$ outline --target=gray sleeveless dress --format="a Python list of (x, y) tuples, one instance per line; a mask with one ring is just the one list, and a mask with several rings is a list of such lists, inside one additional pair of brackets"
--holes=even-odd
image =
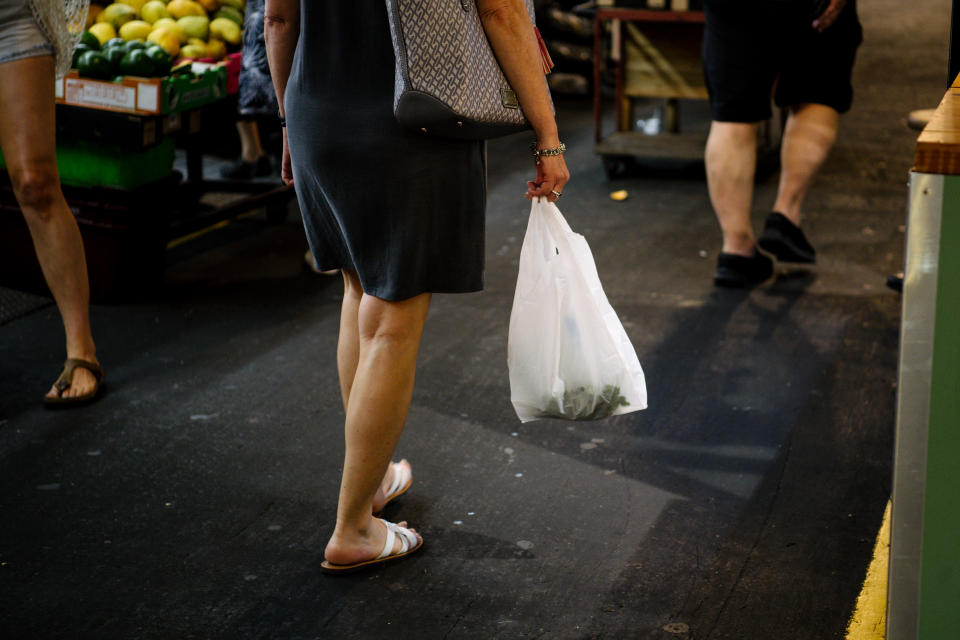
[(300, 36), (284, 100), (295, 185), (308, 240), (320, 269), (345, 268), (357, 270), (365, 293), (393, 302), (427, 292), (446, 293), (478, 291), (483, 285), (485, 182), (485, 145), (481, 142), (438, 139), (400, 128), (393, 115), (394, 58), (384, 0), (301, 0)]

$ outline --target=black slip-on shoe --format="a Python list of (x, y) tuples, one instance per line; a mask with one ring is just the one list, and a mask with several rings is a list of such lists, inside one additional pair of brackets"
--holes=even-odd
[(238, 161), (231, 164), (221, 167), (220, 171), (221, 177), (230, 180), (249, 180), (255, 176), (256, 170), (256, 162), (251, 162)]
[(262, 177), (270, 175), (272, 171), (271, 163), (268, 156), (261, 156), (256, 161), (252, 162), (239, 161), (222, 167), (220, 172), (222, 177), (226, 179), (237, 180), (249, 180), (255, 177)]
[(717, 267), (714, 279), (714, 285), (723, 287), (742, 288), (751, 287), (761, 283), (773, 275), (773, 264), (771, 259), (756, 251), (753, 257), (749, 257), (727, 253), (720, 253), (717, 260)]
[(757, 244), (763, 249), (773, 254), (779, 260), (784, 262), (815, 263), (815, 250), (806, 238), (802, 230), (783, 214), (773, 212), (766, 219), (764, 230)]

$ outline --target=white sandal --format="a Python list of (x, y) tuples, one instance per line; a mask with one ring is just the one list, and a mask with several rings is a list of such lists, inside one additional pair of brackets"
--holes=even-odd
[[(387, 532), (384, 546), (379, 556), (373, 559), (346, 565), (340, 565), (323, 561), (320, 566), (325, 573), (335, 574), (348, 573), (370, 566), (384, 563), (410, 555), (422, 547), (423, 541), (407, 528), (382, 519), (377, 519), (385, 525)], [(400, 552), (393, 553), (394, 541), (399, 537), (401, 544)]]
[(402, 495), (409, 489), (412, 484), (412, 471), (407, 467), (398, 462), (391, 462), (390, 467), (394, 470), (392, 482), (389, 489), (386, 493), (386, 498), (384, 503), (380, 510), (375, 513), (379, 513), (394, 499)]

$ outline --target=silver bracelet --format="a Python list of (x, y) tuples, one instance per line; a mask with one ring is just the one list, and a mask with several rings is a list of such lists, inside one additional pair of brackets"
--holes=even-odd
[(534, 156), (538, 161), (540, 157), (556, 156), (561, 155), (566, 151), (566, 146), (562, 141), (558, 147), (545, 149), (538, 149), (538, 144), (535, 140), (531, 145), (530, 148)]

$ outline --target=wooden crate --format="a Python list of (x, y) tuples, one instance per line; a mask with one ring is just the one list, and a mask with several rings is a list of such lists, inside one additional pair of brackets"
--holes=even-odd
[(624, 95), (629, 98), (649, 97), (656, 98), (708, 99), (701, 63), (701, 50), (704, 24), (692, 23), (651, 23), (640, 26), (632, 22), (624, 22), (625, 78)]

